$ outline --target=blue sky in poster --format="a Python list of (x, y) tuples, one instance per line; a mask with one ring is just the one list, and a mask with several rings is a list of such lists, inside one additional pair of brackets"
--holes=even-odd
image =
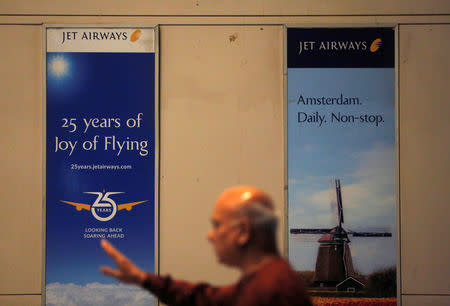
[[(100, 248), (98, 239), (85, 239), (84, 234), (92, 228), (121, 228), (125, 238), (109, 240), (121, 249), (141, 267), (150, 271), (154, 270), (155, 235), (154, 212), (154, 153), (155, 117), (154, 109), (155, 91), (155, 57), (153, 53), (47, 53), (47, 103), (46, 228), (46, 283), (70, 283), (81, 285), (92, 283), (115, 283), (112, 279), (102, 276), (98, 271), (99, 266), (112, 263)], [(74, 206), (62, 203), (62, 200), (92, 205), (97, 196), (85, 192), (123, 192), (110, 197), (118, 204), (147, 200), (147, 202), (134, 206), (131, 211), (119, 210), (112, 220), (104, 222), (98, 220), (87, 210), (78, 211)], [(93, 170), (76, 168), (83, 165), (128, 165), (133, 169), (105, 169)], [(126, 145), (119, 153), (118, 145), (105, 147), (105, 138), (113, 136)], [(74, 151), (64, 150), (63, 141), (77, 142)], [(91, 124), (87, 129), (83, 119), (88, 120), (98, 118), (98, 128)], [(87, 150), (89, 143), (97, 136), (98, 142), (95, 149)], [(76, 124), (76, 131), (72, 125), (63, 128), (64, 118)], [(142, 113), (139, 127), (131, 127), (133, 122), (138, 122), (138, 113)], [(131, 141), (137, 141), (138, 145), (131, 147)], [(57, 151), (56, 136), (61, 146)], [(130, 125), (126, 122), (131, 118)]]
[[(393, 238), (375, 238), (353, 239), (351, 246), (355, 268), (365, 273), (370, 273), (377, 269), (396, 264), (395, 229), (396, 220), (395, 207), (395, 77), (393, 68), (334, 69), (330, 68), (289, 68), (288, 73), (288, 156), (289, 202), (289, 228), (331, 228), (337, 224), (336, 205), (336, 197), (333, 179), (337, 178), (341, 179), (345, 223), (344, 228), (357, 231), (389, 231), (393, 233)], [(290, 259), (299, 270), (314, 270), (319, 237), (296, 237), (290, 234)], [(360, 105), (306, 105), (298, 102), (300, 95), (305, 100), (310, 97), (332, 97), (339, 98), (341, 94), (345, 97), (358, 98)], [(379, 117), (366, 117), (372, 119), (379, 118), (383, 122), (367, 122), (365, 115)], [(356, 116), (354, 122), (344, 122), (351, 115)], [(324, 122), (320, 125), (317, 115), (323, 116)], [(335, 118), (341, 118), (341, 123)]]

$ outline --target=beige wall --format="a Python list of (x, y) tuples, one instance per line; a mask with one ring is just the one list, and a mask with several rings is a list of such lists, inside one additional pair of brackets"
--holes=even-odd
[(209, 0), (171, 0), (169, 5), (167, 1), (161, 0), (148, 1), (142, 0), (123, 1), (119, 0), (90, 0), (68, 1), (24, 0), (16, 0), (12, 1), (2, 0), (0, 4), (0, 12), (7, 14), (37, 14), (44, 15), (57, 14), (96, 15), (150, 15), (154, 16), (161, 15), (200, 15), (204, 16), (211, 15), (275, 15), (279, 16), (296, 15), (348, 15), (417, 14), (450, 14), (450, 8), (447, 0), (429, 0), (425, 1), (411, 0), (380, 0), (376, 1), (342, 0), (337, 1), (329, 0), (244, 0), (229, 0), (225, 1)]
[[(447, 295), (447, 303), (450, 301), (448, 297), (450, 290), (450, 265), (449, 261), (450, 249), (449, 240), (446, 236), (450, 217), (450, 211), (448, 207), (450, 192), (448, 176), (450, 172), (450, 152), (449, 148), (450, 130), (450, 108), (448, 104), (450, 97), (448, 86), (450, 82), (450, 24), (445, 25), (410, 25), (400, 26), (400, 72), (399, 76), (400, 86), (400, 174), (402, 293), (410, 295), (415, 294), (440, 294)], [(408, 296), (408, 301), (413, 300), (413, 296)]]
[[(219, 266), (205, 238), (209, 226), (208, 217), (217, 193), (227, 186), (240, 183), (255, 184), (268, 190), (276, 199), (278, 212), (284, 216), (285, 156), (283, 105), (283, 24), (319, 25), (324, 24), (349, 24), (358, 25), (399, 24), (398, 88), (399, 92), (399, 183), (401, 293), (403, 305), (450, 305), (449, 239), (447, 233), (449, 214), (446, 204), (450, 198), (448, 182), (449, 164), (449, 104), (450, 2), (446, 0), (416, 1), (305, 1), (201, 1), (164, 1), (4, 1), (0, 0), (0, 104), (3, 110), (0, 114), (0, 181), (1, 185), (0, 244), (0, 305), (39, 305), (42, 292), (43, 203), (42, 146), (43, 141), (42, 58), (42, 23), (93, 24), (160, 24), (160, 99), (161, 103), (160, 234), (160, 271), (191, 280), (209, 280), (220, 285), (237, 279), (236, 272)], [(280, 245), (283, 251), (286, 247), (280, 230)], [(229, 35), (236, 35), (237, 39), (231, 43)]]
[[(280, 26), (219, 26), (209, 27), (187, 26), (174, 26), (161, 28), (161, 176), (160, 231), (161, 271), (169, 271), (188, 279), (211, 279), (219, 283), (227, 282), (234, 277), (231, 271), (216, 264), (212, 251), (206, 240), (211, 209), (217, 195), (227, 186), (246, 183), (257, 184), (274, 195), (280, 214), (283, 210), (283, 110), (281, 101), (283, 100), (282, 32)], [(229, 35), (234, 35), (238, 38), (231, 43)]]

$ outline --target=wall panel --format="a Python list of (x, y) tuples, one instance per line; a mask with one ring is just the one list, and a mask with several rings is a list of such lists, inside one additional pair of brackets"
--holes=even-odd
[(450, 297), (448, 296), (403, 296), (402, 299), (402, 306), (436, 306), (443, 305), (441, 306), (450, 305)]
[(0, 294), (0, 305), (5, 306), (36, 306), (41, 305), (41, 296), (39, 295), (19, 295), (1, 296)]
[(0, 198), (1, 207), (0, 220), (1, 227), (0, 236), (0, 261), (2, 265), (2, 271), (0, 275), (0, 294), (41, 293), (42, 245), (42, 111), (42, 54), (41, 48), (42, 44), (41, 27), (37, 26), (4, 26), (0, 27), (1, 54), (0, 59), (0, 106), (2, 110), (0, 114), (0, 183), (1, 187)]
[(450, 195), (448, 176), (450, 172), (450, 108), (449, 104), (450, 96), (448, 88), (450, 77), (450, 63), (448, 55), (450, 54), (450, 25), (422, 26), (400, 26), (400, 176), (401, 222), (402, 290), (406, 294), (450, 294), (450, 267), (448, 259), (450, 258), (450, 239), (448, 233), (448, 221), (450, 217), (448, 206)]
[(122, 1), (118, 0), (99, 0), (61, 1), (50, 2), (43, 0), (17, 0), (13, 1), (1, 0), (0, 5), (0, 13), (7, 14), (39, 14), (46, 15), (50, 14), (69, 15), (262, 15), (266, 16), (271, 15), (372, 15), (395, 14), (450, 14), (450, 3), (446, 0), (434, 0), (422, 1), (400, 0), (393, 1), (389, 0), (370, 1), (348, 0), (281, 0), (277, 1), (269, 0), (249, 0), (245, 1), (237, 0), (218, 1), (212, 0), (174, 0), (170, 1), (158, 0), (149, 1), (143, 0)]
[(201, 16), (115, 16), (108, 15), (104, 16), (91, 16), (75, 15), (71, 16), (49, 15), (0, 15), (0, 24), (18, 24), (23, 25), (28, 24), (35, 25), (39, 25), (43, 23), (50, 24), (113, 24), (136, 25), (151, 25), (158, 24), (162, 26), (189, 25), (203, 26), (222, 25), (279, 25), (283, 24), (294, 25), (329, 25), (333, 26), (340, 25), (353, 25), (357, 26), (366, 25), (372, 25), (376, 24), (381, 25), (410, 24), (414, 23), (421, 24), (437, 24), (448, 23), (450, 20), (450, 15), (380, 15), (374, 15), (368, 16), (362, 15), (346, 16), (348, 15), (325, 16), (315, 16), (311, 15), (299, 16)]
[(282, 60), (282, 26), (229, 26), (207, 27), (161, 27), (161, 154), (160, 251), (161, 273), (172, 272), (175, 276), (196, 280), (203, 278), (218, 283), (230, 282), (237, 275), (216, 263), (211, 247), (205, 239), (210, 226), (209, 219), (216, 197), (224, 188), (237, 184), (254, 184), (268, 190), (274, 197), (279, 212), (283, 214), (283, 132), (282, 113), (283, 105)]

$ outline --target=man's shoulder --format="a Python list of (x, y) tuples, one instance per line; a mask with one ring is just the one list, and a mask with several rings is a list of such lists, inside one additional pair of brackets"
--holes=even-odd
[(261, 271), (261, 278), (265, 279), (269, 282), (279, 286), (279, 285), (289, 283), (303, 287), (304, 285), (303, 281), (299, 273), (292, 268), (288, 261), (283, 258), (278, 258), (266, 267), (266, 269)]
[(275, 258), (275, 259), (260, 270), (260, 274), (272, 274), (282, 276), (293, 276), (298, 277), (301, 275), (296, 271), (295, 271), (287, 260), (281, 257), (280, 257)]
[[(303, 281), (299, 273), (293, 269), (285, 259), (279, 258), (267, 265), (256, 273), (250, 278), (243, 282), (243, 291), (246, 291), (246, 294), (251, 294), (260, 301), (271, 302), (277, 301), (278, 305), (309, 305), (309, 299), (307, 295)], [(271, 305), (270, 303), (266, 305)]]
[(284, 294), (290, 295), (295, 292), (304, 294), (306, 292), (303, 280), (298, 272), (294, 270), (286, 260), (282, 258), (278, 258), (268, 264), (250, 278), (248, 280), (246, 286), (248, 286), (249, 290), (254, 290), (259, 292), (263, 295)]

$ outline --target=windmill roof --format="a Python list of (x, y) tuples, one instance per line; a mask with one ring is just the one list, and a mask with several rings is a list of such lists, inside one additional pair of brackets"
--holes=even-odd
[(349, 277), (347, 278), (343, 281), (337, 284), (336, 287), (337, 287), (344, 284), (348, 282), (355, 282), (361, 285), (362, 286), (366, 286), (363, 283), (352, 277)]

